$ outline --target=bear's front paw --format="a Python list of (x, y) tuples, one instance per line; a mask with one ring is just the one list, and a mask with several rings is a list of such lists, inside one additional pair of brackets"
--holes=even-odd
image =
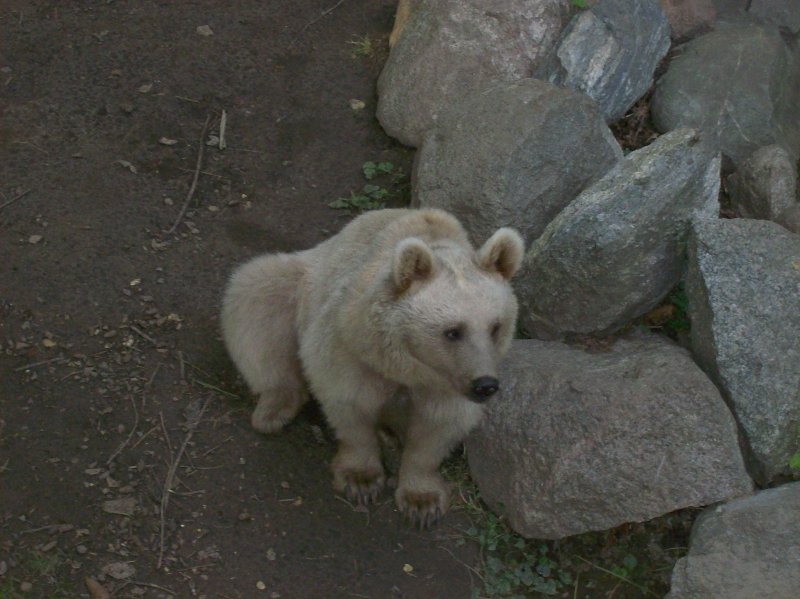
[(378, 497), (385, 484), (385, 476), (382, 468), (369, 468), (359, 469), (335, 469), (334, 476), (334, 485), (337, 492), (346, 496), (348, 500), (361, 505), (366, 505), (377, 502)]
[(433, 527), (447, 511), (449, 506), (449, 497), (448, 488), (442, 480), (429, 480), (424, 484), (410, 485), (406, 486), (401, 483), (395, 494), (396, 503), (408, 521), (414, 526), (421, 530)]

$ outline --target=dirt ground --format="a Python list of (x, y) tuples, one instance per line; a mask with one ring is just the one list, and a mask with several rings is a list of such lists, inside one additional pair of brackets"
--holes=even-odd
[[(0, 513), (0, 597), (88, 597), (85, 578), (93, 578), (115, 597), (467, 598), (476, 590), (476, 544), (463, 542), (469, 513), (457, 507), (435, 531), (418, 532), (405, 525), (387, 492), (378, 506), (362, 511), (333, 496), (328, 466), (336, 446), (318, 410), (312, 405), (282, 434), (265, 438), (249, 427), (250, 398), (227, 358), (217, 330), (220, 294), (232, 266), (259, 252), (309, 248), (343, 226), (352, 215), (327, 204), (364, 186), (363, 162), (388, 161), (408, 173), (412, 154), (384, 134), (374, 118), (376, 78), (385, 59), (394, 1), (250, 0), (165, 2), (120, 0), (74, 2), (5, 0), (0, 8)], [(207, 118), (209, 134), (218, 134), (223, 109), (226, 116), (226, 149), (205, 144), (197, 185), (185, 215), (171, 233), (191, 186)], [(389, 202), (402, 204), (402, 189)]]

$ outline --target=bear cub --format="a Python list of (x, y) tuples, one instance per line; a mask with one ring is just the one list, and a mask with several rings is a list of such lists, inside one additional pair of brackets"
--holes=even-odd
[(517, 302), (509, 282), (519, 267), (525, 250), (520, 235), (512, 229), (500, 228), (476, 252), (458, 220), (442, 210), (387, 209), (360, 215), (335, 236), (309, 250), (288, 254), (262, 255), (240, 266), (232, 275), (224, 296), (221, 323), (227, 350), (258, 400), (251, 423), (260, 432), (277, 432), (293, 418), (313, 393), (338, 438), (338, 450), (332, 465), (335, 490), (362, 504), (376, 500), (385, 482), (378, 433), (384, 426), (397, 434), (403, 445), (395, 499), (400, 510), (415, 524), (424, 527), (434, 524), (449, 507), (448, 487), (437, 471), (441, 462), (481, 419), (485, 401), (499, 389), (498, 363), (510, 347), (517, 316)]

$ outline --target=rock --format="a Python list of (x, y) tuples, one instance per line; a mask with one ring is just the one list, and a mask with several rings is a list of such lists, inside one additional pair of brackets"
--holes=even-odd
[(693, 40), (682, 47), (682, 53), (672, 60), (666, 73), (657, 83), (651, 106), (654, 125), (662, 132), (686, 126), (706, 131), (717, 139), (722, 152), (738, 165), (760, 147), (775, 144), (783, 146), (795, 160), (800, 152), (800, 111), (796, 108), (800, 98), (800, 65), (776, 30), (747, 21), (720, 24), (716, 30)]
[(598, 179), (622, 158), (622, 151), (593, 103), (582, 94), (533, 79), (524, 79), (515, 83), (498, 85), (467, 97), (442, 115), (440, 123), (434, 133), (428, 135), (416, 158), (412, 182), (413, 203), (418, 206), (443, 208), (456, 214), (476, 241), (488, 238), (499, 226), (514, 225), (529, 243), (540, 235), (550, 220), (584, 188)]
[(660, 0), (660, 4), (669, 22), (671, 31), (671, 37), (675, 39), (683, 39), (700, 30), (711, 27), (717, 14), (712, 0)]
[(407, 145), (420, 146), (424, 133), (435, 124), (441, 111), (455, 99), (485, 88), (494, 81), (512, 81), (529, 76), (555, 42), (570, 12), (570, 0), (420, 0), (390, 55), (379, 78), (377, 117), (387, 133)]
[(785, 470), (791, 456), (800, 449), (800, 438), (797, 427), (800, 422), (800, 271), (800, 238), (771, 221), (736, 219), (695, 222), (689, 244), (689, 263), (686, 286), (692, 330), (692, 349), (699, 363), (717, 384), (733, 410), (752, 454), (747, 464), (757, 482), (766, 483)]
[(776, 221), (790, 231), (796, 234), (800, 234), (800, 203), (796, 203), (777, 217)]
[(117, 580), (123, 580), (132, 577), (136, 571), (135, 567), (131, 563), (125, 562), (113, 562), (102, 567), (102, 572), (106, 575)]
[(103, 511), (112, 514), (127, 516), (133, 516), (137, 508), (138, 503), (135, 497), (131, 496), (108, 500), (103, 502), (102, 507)]
[(672, 588), (666, 599), (797, 599), (800, 586), (800, 520), (797, 516), (800, 511), (800, 481), (775, 488), (705, 511), (696, 521), (691, 535), (688, 555), (678, 560), (672, 575)]
[(551, 222), (542, 235), (528, 250), (515, 286), (520, 302), (520, 323), (528, 334), (541, 338), (553, 338), (569, 333), (608, 333), (652, 309), (680, 279), (685, 265), (685, 243), (691, 217), (717, 218), (720, 157), (690, 129), (682, 129), (662, 136), (649, 146), (631, 153), (596, 183), (584, 191)]
[(714, 0), (715, 11), (716, 11), (718, 17), (726, 17), (731, 15), (742, 14), (747, 9), (747, 5), (752, 0)]
[(748, 12), (753, 15), (771, 24), (795, 34), (800, 32), (800, 2), (797, 0), (752, 0), (749, 7)]
[(607, 121), (614, 121), (624, 116), (626, 112), (651, 86), (655, 67), (668, 50), (670, 45), (668, 21), (656, 0), (603, 0), (590, 9), (581, 11), (575, 16), (562, 33), (554, 50), (536, 75), (550, 82), (583, 92), (596, 101)]
[(483, 498), (493, 510), (504, 514), (515, 531), (530, 538), (555, 539), (590, 531), (612, 528), (626, 522), (640, 522), (687, 506), (700, 506), (750, 493), (752, 488), (739, 451), (735, 421), (713, 384), (692, 361), (689, 353), (664, 338), (649, 333), (629, 340), (618, 340), (608, 352), (593, 353), (557, 342), (516, 340), (500, 372), (502, 395), (490, 404), (485, 422), (466, 441), (470, 470)]
[(783, 147), (775, 145), (760, 148), (741, 164), (738, 171), (726, 178), (726, 187), (732, 202), (732, 206), (739, 216), (746, 218), (774, 220), (797, 202), (797, 168), (795, 162)]

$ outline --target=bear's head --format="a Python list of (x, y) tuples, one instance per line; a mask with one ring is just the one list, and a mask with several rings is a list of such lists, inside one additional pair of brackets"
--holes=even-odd
[[(401, 351), (411, 356), (414, 364), (409, 370), (411, 377), (425, 385), (446, 385), (451, 391), (483, 403), (499, 389), (498, 363), (509, 348), (514, 334), (518, 309), (516, 300), (509, 282), (520, 266), (524, 251), (524, 244), (519, 234), (511, 228), (501, 228), (477, 251), (464, 244), (448, 240), (439, 240), (429, 243), (415, 237), (403, 239), (395, 248), (392, 269), (392, 282), (395, 297), (391, 326), (395, 334), (400, 334)], [(416, 380), (405, 382), (413, 387)]]

